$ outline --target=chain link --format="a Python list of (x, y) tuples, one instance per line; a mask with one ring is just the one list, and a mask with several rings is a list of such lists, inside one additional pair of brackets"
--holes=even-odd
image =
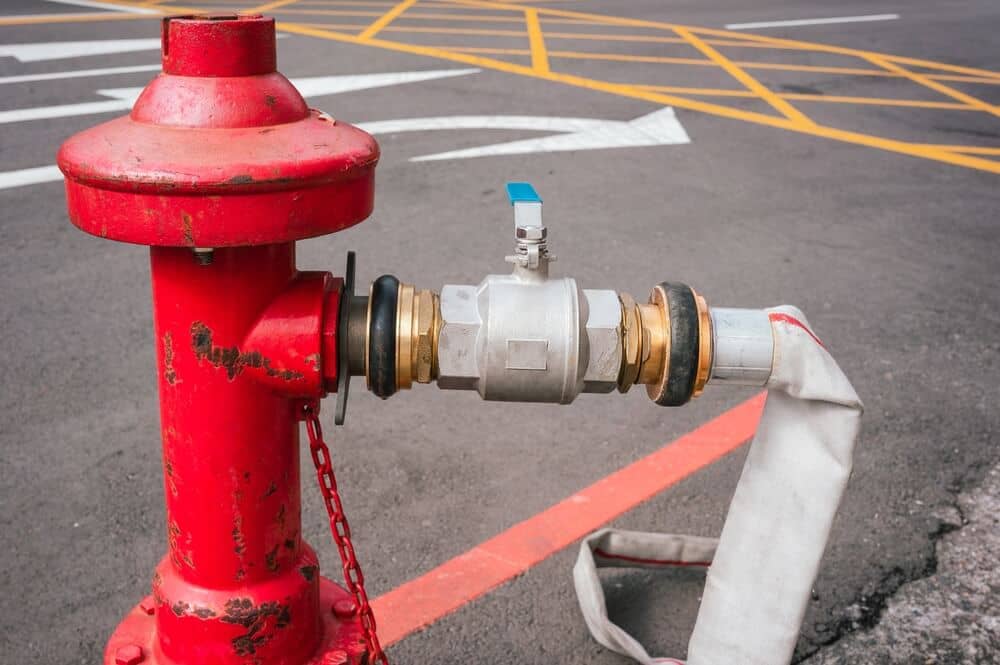
[(339, 493), (329, 449), (323, 438), (322, 428), (318, 417), (319, 405), (314, 402), (305, 405), (303, 411), (310, 447), (322, 496), (328, 513), (331, 533), (340, 555), (346, 588), (355, 598), (358, 615), (369, 654), (368, 663), (377, 663), (381, 665), (389, 665), (388, 659), (382, 649), (378, 639), (376, 622), (365, 587), (364, 575), (357, 560), (349, 526)]

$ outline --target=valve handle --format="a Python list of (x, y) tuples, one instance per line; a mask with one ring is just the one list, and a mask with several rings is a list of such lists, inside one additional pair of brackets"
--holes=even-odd
[[(542, 200), (532, 185), (526, 182), (510, 182), (506, 184), (508, 198), (514, 210), (515, 234), (519, 239), (539, 235), (538, 229), (544, 229), (541, 216)], [(544, 237), (544, 230), (540, 236), (531, 239), (540, 239)], [(527, 231), (530, 227), (534, 231)]]

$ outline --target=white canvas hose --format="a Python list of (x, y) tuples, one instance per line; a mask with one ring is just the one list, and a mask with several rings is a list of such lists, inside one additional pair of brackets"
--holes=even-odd
[(766, 382), (768, 397), (719, 539), (604, 529), (584, 539), (574, 570), (574, 581), (580, 606), (590, 632), (599, 643), (642, 664), (684, 663), (679, 659), (651, 657), (640, 643), (609, 619), (597, 569), (603, 567), (640, 567), (699, 566), (708, 568), (704, 594), (688, 648), (687, 665), (786, 665), (790, 663), (833, 520), (851, 470), (853, 448), (863, 407), (852, 386), (796, 308), (784, 307), (766, 310), (773, 336), (773, 368)]

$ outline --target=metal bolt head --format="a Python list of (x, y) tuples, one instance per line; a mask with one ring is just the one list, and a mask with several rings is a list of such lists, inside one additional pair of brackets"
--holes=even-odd
[(137, 665), (143, 661), (144, 655), (142, 648), (137, 645), (127, 645), (117, 649), (115, 655), (115, 665)]
[(516, 238), (520, 240), (545, 240), (547, 236), (547, 232), (546, 227), (534, 226), (517, 226), (515, 232)]
[(155, 602), (153, 596), (147, 595), (139, 604), (140, 610), (145, 614), (150, 616), (155, 613)]
[(323, 665), (345, 665), (348, 661), (348, 656), (346, 652), (342, 650), (336, 650), (326, 654), (322, 661)]
[(333, 613), (339, 618), (344, 619), (352, 617), (356, 614), (357, 607), (354, 601), (347, 599), (343, 599), (335, 602), (332, 608)]

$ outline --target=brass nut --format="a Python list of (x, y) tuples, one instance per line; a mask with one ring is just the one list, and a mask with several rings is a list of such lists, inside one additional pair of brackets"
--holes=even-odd
[(436, 377), (437, 343), (437, 338), (441, 325), (439, 296), (428, 290), (422, 290), (417, 295), (416, 320), (416, 341), (414, 359), (414, 379), (419, 383), (429, 383)]
[(619, 293), (619, 299), (622, 305), (622, 361), (621, 370), (618, 381), (618, 390), (625, 394), (638, 379), (642, 356), (642, 335), (638, 309), (634, 299), (628, 293)]
[(413, 285), (400, 284), (397, 308), (397, 338), (396, 373), (397, 389), (409, 389), (414, 381), (421, 383), (429, 383), (437, 376), (437, 339), (441, 327), (440, 302), (438, 295), (429, 290), (416, 291)]
[(699, 328), (699, 356), (697, 373), (692, 397), (697, 397), (702, 393), (709, 378), (713, 353), (711, 319), (709, 309), (705, 298), (692, 289), (697, 304)]

